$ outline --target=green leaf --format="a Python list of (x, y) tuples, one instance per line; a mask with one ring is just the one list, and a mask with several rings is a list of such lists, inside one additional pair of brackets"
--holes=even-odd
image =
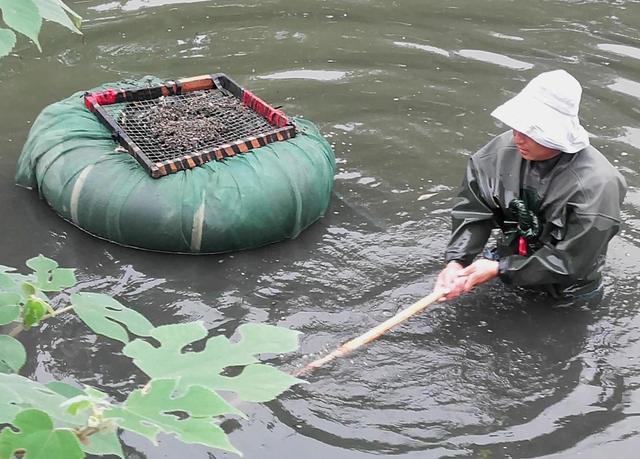
[(9, 365), (8, 365), (1, 360), (0, 361), (0, 374), (9, 374), (13, 373), (13, 371)]
[(99, 411), (105, 407), (110, 406), (110, 403), (106, 400), (107, 396), (103, 393), (88, 386), (85, 391), (70, 398), (64, 402), (61, 406), (67, 409), (67, 411), (73, 415), (75, 415), (82, 411), (90, 409), (95, 409)]
[(38, 284), (42, 291), (59, 291), (65, 288), (71, 287), (75, 285), (77, 281), (75, 277), (74, 270), (69, 268), (58, 268), (51, 273), (51, 279), (46, 285)]
[(180, 387), (184, 388), (196, 384), (211, 387), (211, 380), (217, 376), (225, 367), (237, 365), (245, 365), (258, 362), (255, 357), (243, 352), (236, 354), (229, 340), (225, 336), (220, 336), (209, 339), (203, 351), (199, 352), (183, 352), (183, 348), (206, 337), (208, 332), (200, 321), (190, 323), (166, 325), (152, 329), (151, 336), (161, 344), (157, 348), (144, 340), (137, 339), (126, 345), (123, 349), (123, 353), (134, 360), (134, 363), (152, 378), (176, 379), (180, 381)]
[(14, 47), (16, 43), (16, 36), (14, 32), (8, 29), (0, 28), (0, 58), (8, 55)]
[(21, 291), (25, 298), (26, 299), (31, 296), (36, 294), (37, 293), (37, 289), (32, 283), (28, 282), (23, 282), (21, 286)]
[(79, 388), (75, 386), (59, 381), (53, 381), (46, 384), (46, 387), (52, 391), (68, 399), (85, 394), (85, 392)]
[(44, 256), (41, 254), (36, 257), (30, 258), (24, 263), (35, 272), (45, 272), (52, 271), (60, 266), (57, 261), (51, 259)]
[(20, 304), (22, 298), (20, 294), (14, 289), (13, 291), (0, 291), (0, 306), (16, 305)]
[(17, 305), (21, 302), (21, 297), (18, 293), (14, 292), (0, 292), (0, 307), (5, 306)]
[[(61, 382), (54, 382), (44, 385), (15, 374), (0, 374), (0, 424), (7, 424), (22, 410), (28, 408), (38, 408), (48, 413), (58, 427), (65, 427), (74, 428), (86, 425), (89, 414), (84, 412), (74, 417), (63, 406), (69, 395), (73, 396), (84, 395), (84, 392), (77, 388)], [(86, 452), (100, 456), (109, 454), (113, 454), (123, 457), (118, 438), (114, 433), (104, 432), (89, 437), (90, 444), (81, 446)]]
[(0, 307), (0, 325), (5, 325), (15, 321), (19, 318), (20, 314), (20, 309), (18, 305), (5, 305)]
[(50, 389), (46, 386), (16, 374), (0, 374), (0, 424), (6, 423), (10, 422), (17, 413), (25, 408), (36, 407), (45, 411), (59, 423), (65, 423), (71, 425), (83, 425), (88, 416), (75, 417), (70, 414), (60, 406), (68, 399)]
[[(63, 3), (59, 0), (33, 0), (37, 6), (42, 17), (47, 20), (55, 22), (67, 28), (75, 33), (81, 34), (79, 27), (71, 19), (67, 13)], [(74, 15), (78, 18), (80, 16)]]
[[(192, 386), (199, 385), (213, 390), (222, 389), (235, 391), (241, 398), (250, 400), (258, 398), (262, 401), (271, 400), (294, 384), (302, 381), (275, 370), (269, 374), (263, 373), (264, 379), (255, 383), (265, 386), (258, 396), (255, 390), (249, 388), (247, 377), (228, 377), (220, 374), (226, 367), (251, 365), (258, 362), (254, 355), (265, 351), (269, 352), (290, 348), (289, 339), (268, 327), (243, 329), (249, 334), (237, 343), (233, 343), (223, 336), (218, 336), (208, 339), (203, 350), (199, 352), (184, 351), (185, 347), (206, 337), (207, 332), (201, 322), (161, 326), (152, 330), (151, 336), (159, 342), (160, 346), (156, 347), (142, 339), (137, 339), (123, 347), (123, 353), (133, 359), (135, 364), (153, 379), (165, 378), (178, 380), (178, 392), (182, 392)], [(255, 347), (260, 343), (270, 343), (265, 350)], [(259, 334), (265, 333), (264, 340)]]
[(69, 14), (73, 22), (78, 29), (81, 29), (82, 17), (79, 15), (65, 4), (62, 0), (55, 0), (56, 2), (60, 4), (65, 11)]
[[(43, 390), (49, 390), (56, 394), (49, 394), (56, 398), (54, 400), (50, 399), (46, 405), (50, 406), (57, 403), (56, 412), (63, 413), (63, 418), (55, 420), (58, 423), (67, 426), (78, 426), (85, 422), (86, 416), (78, 418), (75, 422), (71, 423), (75, 418), (71, 418), (63, 409), (65, 404), (64, 400), (80, 396), (89, 395), (95, 400), (103, 400), (107, 395), (88, 386), (84, 391), (77, 387), (60, 381), (54, 381), (47, 384)], [(83, 450), (87, 453), (100, 457), (106, 456), (110, 454), (124, 459), (121, 443), (115, 431), (98, 432), (92, 435), (88, 439), (88, 443), (82, 445)], [(44, 395), (36, 389), (39, 386), (32, 386), (32, 392), (35, 392), (39, 401)], [(1, 380), (0, 382), (0, 390), (3, 386)], [(22, 398), (24, 404), (27, 397)], [(0, 411), (4, 407), (0, 403)], [(56, 397), (57, 393), (63, 397)], [(33, 406), (39, 406), (38, 403)]]
[(62, 406), (64, 406), (70, 414), (75, 415), (82, 411), (91, 409), (94, 406), (91, 400), (85, 396), (81, 396), (83, 395), (67, 400)]
[(92, 387), (88, 386), (86, 386), (84, 392), (86, 394), (92, 398), (92, 400), (96, 401), (102, 401), (107, 399), (108, 397), (109, 396), (105, 393)]
[(14, 433), (11, 428), (5, 427), (0, 434), (0, 459), (9, 459), (18, 451), (25, 450), (24, 457), (30, 459), (81, 459), (85, 457), (77, 437), (74, 432), (68, 429), (54, 429), (53, 422), (46, 412), (35, 409), (29, 409), (19, 412), (11, 424), (20, 431)]
[(173, 434), (179, 439), (188, 443), (196, 443), (233, 452), (239, 453), (230, 443), (225, 433), (215, 422), (214, 417), (230, 413), (239, 413), (216, 393), (200, 386), (191, 387), (182, 395), (175, 397), (173, 395), (177, 381), (169, 379), (151, 380), (147, 390), (137, 390), (131, 393), (123, 405), (106, 410), (104, 416), (117, 419), (118, 425), (122, 428), (145, 436), (156, 443), (157, 433), (162, 432)]
[(50, 310), (50, 306), (46, 302), (41, 299), (34, 296), (31, 296), (26, 302), (23, 308), (22, 314), (23, 322), (24, 327), (27, 328), (39, 324), (39, 323), (43, 316), (47, 314)]
[(10, 290), (14, 289), (18, 286), (17, 285), (14, 279), (14, 276), (5, 272), (0, 272), (0, 289), (5, 290)]
[(7, 335), (0, 335), (0, 361), (14, 373), (17, 373), (26, 362), (26, 352), (24, 346), (19, 341), (12, 337)]
[(149, 336), (153, 326), (144, 316), (132, 309), (128, 308), (109, 296), (103, 294), (89, 293), (78, 293), (71, 296), (71, 302), (79, 318), (96, 333), (115, 339), (124, 343), (129, 343), (127, 329), (133, 334), (139, 336)]
[(39, 50), (41, 49), (38, 39), (38, 35), (42, 24), (42, 18), (38, 9), (33, 0), (0, 0), (0, 7), (5, 24), (21, 34), (25, 35), (35, 43)]
[(27, 260), (26, 265), (34, 271), (36, 276), (35, 286), (44, 292), (51, 291), (60, 291), (66, 288), (72, 287), (76, 284), (76, 280), (73, 269), (65, 268), (58, 268), (58, 263), (46, 257), (41, 255)]
[(88, 444), (82, 444), (83, 450), (87, 453), (98, 457), (102, 457), (112, 455), (124, 458), (123, 449), (116, 431), (106, 431), (105, 432), (101, 432), (91, 435), (88, 439)]
[(258, 324), (250, 323), (239, 326), (237, 332), (242, 337), (237, 344), (237, 348), (251, 354), (272, 353), (284, 353), (291, 352), (298, 349), (299, 332), (276, 326), (265, 324)]
[[(71, 428), (87, 425), (88, 413), (83, 412), (76, 416), (69, 413), (63, 406), (68, 398), (81, 395), (85, 395), (85, 391), (61, 382), (54, 382), (44, 385), (15, 374), (0, 375), (0, 424), (9, 423), (23, 408), (38, 408), (48, 413), (57, 426)], [(89, 437), (89, 443), (82, 445), (83, 451), (100, 457), (110, 454), (123, 458), (122, 448), (115, 432), (101, 432)], [(100, 391), (91, 391), (87, 389), (86, 393), (91, 393), (94, 398), (101, 398)]]
[(53, 270), (59, 267), (59, 265), (56, 261), (46, 257), (41, 254), (36, 257), (29, 259), (25, 262), (26, 266), (30, 268), (35, 272), (48, 272)]
[(0, 325), (5, 325), (10, 323), (16, 320), (20, 315), (20, 309), (19, 305), (21, 300), (21, 296), (16, 293), (0, 292)]
[(303, 381), (294, 377), (271, 366), (262, 364), (253, 364), (245, 367), (240, 375), (232, 377), (220, 376), (215, 381), (216, 388), (220, 390), (227, 390), (236, 392), (240, 398), (246, 401), (253, 402), (266, 402), (272, 400), (278, 395), (288, 388)]

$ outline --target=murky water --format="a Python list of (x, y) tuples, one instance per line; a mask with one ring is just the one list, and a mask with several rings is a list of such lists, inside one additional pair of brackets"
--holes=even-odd
[[(290, 370), (368, 329), (429, 292), (440, 266), (449, 228), (448, 211), (468, 156), (501, 130), (488, 113), (541, 71), (564, 67), (585, 86), (581, 116), (594, 142), (621, 171), (630, 186), (624, 209), (625, 228), (610, 246), (604, 297), (599, 307), (591, 310), (551, 309), (541, 300), (521, 298), (495, 284), (448, 304), (432, 308), (356, 354), (324, 368), (273, 403), (242, 406), (250, 418), (225, 422), (234, 444), (249, 458), (480, 457), (633, 457), (640, 440), (637, 421), (640, 410), (640, 292), (640, 42), (638, 38), (640, 3), (631, 1), (360, 1), (282, 1), (91, 0), (70, 2), (86, 20), (82, 40), (53, 25), (46, 25), (42, 55), (24, 42), (19, 55), (0, 61), (2, 111), (0, 161), (1, 263), (16, 266), (39, 252), (78, 269), (82, 289), (106, 292), (144, 312), (156, 324), (201, 319), (211, 329), (228, 332), (247, 320), (282, 325), (303, 332), (301, 351), (273, 363)], [(105, 82), (151, 74), (166, 78), (223, 71), (290, 115), (302, 115), (316, 122), (334, 145), (339, 164), (332, 207), (326, 217), (294, 241), (233, 255), (196, 257), (163, 255), (125, 249), (90, 237), (58, 218), (35, 194), (13, 186), (15, 164), (31, 121), (46, 104)], [(23, 335), (39, 358), (28, 365), (27, 372), (44, 381), (54, 377), (101, 386), (117, 398), (141, 382), (108, 341), (94, 340), (74, 318), (45, 326), (41, 334)], [(122, 435), (129, 458), (220, 458), (229, 456), (161, 437), (161, 448), (132, 435)]]

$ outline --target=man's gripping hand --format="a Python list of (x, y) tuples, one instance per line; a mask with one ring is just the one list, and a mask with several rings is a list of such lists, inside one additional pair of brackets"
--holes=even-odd
[(455, 261), (451, 261), (447, 265), (439, 274), (436, 283), (434, 290), (442, 290), (447, 293), (438, 301), (443, 302), (455, 298), (465, 291), (464, 289), (466, 281), (466, 277), (462, 273), (465, 269), (461, 264)]
[(475, 287), (484, 283), (498, 276), (499, 270), (499, 262), (482, 258), (477, 260), (467, 267), (462, 269), (459, 273), (459, 275), (464, 276), (465, 281), (463, 287), (463, 292), (469, 292)]

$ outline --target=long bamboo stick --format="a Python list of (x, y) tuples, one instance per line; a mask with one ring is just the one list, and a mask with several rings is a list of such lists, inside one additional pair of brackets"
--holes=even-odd
[(310, 363), (293, 374), (296, 376), (304, 375), (337, 358), (342, 357), (362, 346), (374, 340), (386, 332), (390, 329), (425, 309), (437, 301), (445, 295), (447, 291), (437, 290), (428, 295), (367, 332), (345, 343), (329, 354)]

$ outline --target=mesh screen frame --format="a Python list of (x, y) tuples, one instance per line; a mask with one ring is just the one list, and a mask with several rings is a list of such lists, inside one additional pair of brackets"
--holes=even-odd
[[(224, 74), (213, 74), (171, 81), (155, 86), (124, 89), (110, 89), (93, 93), (86, 93), (84, 97), (85, 106), (108, 128), (117, 142), (123, 147), (138, 161), (151, 177), (157, 178), (186, 169), (190, 169), (212, 160), (219, 160), (249, 151), (271, 143), (286, 140), (296, 136), (297, 129), (294, 123), (281, 111), (271, 106), (247, 90), (238, 85)], [(143, 106), (146, 102), (158, 104), (166, 98), (171, 101), (178, 97), (196, 97), (207, 94), (222, 100), (226, 99), (240, 105), (245, 114), (240, 116), (250, 117), (254, 127), (259, 126), (262, 130), (257, 134), (244, 130), (249, 134), (237, 139), (222, 136), (221, 142), (204, 145), (194, 151), (169, 159), (163, 159), (149, 149), (148, 142), (141, 141), (139, 133), (127, 132), (127, 127), (118, 122), (119, 115), (133, 107)], [(227, 115), (235, 116), (227, 110)]]

